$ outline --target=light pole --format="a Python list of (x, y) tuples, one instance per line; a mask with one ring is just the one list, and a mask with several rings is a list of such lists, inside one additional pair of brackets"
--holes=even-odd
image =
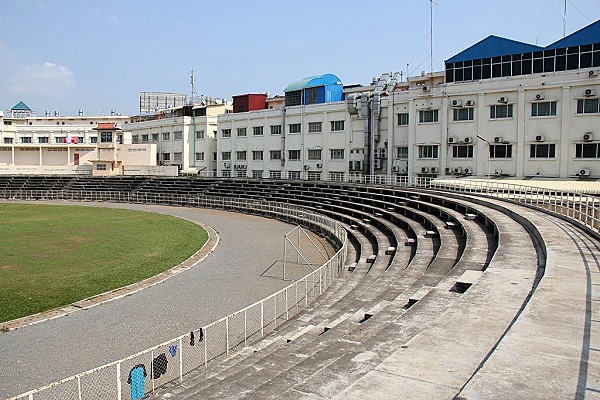
[(488, 145), (488, 172), (487, 176), (488, 188), (489, 190), (489, 183), (491, 172), (491, 143), (484, 137), (480, 135), (477, 135), (477, 138), (481, 140), (486, 142)]

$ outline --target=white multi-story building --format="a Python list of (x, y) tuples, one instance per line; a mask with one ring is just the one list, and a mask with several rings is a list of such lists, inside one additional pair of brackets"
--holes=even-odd
[(521, 177), (600, 177), (600, 20), (544, 48), (491, 36), (446, 61), (446, 72), (424, 74), (399, 83), (399, 74), (384, 74), (367, 87), (343, 87), (344, 101), (339, 95), (342, 87), (330, 74), (309, 78), (290, 84), (285, 91), (285, 107), (237, 112), (218, 117), (218, 168), (220, 176), (308, 179), (339, 179), (344, 174), (428, 176), (453, 175), (501, 175)]
[(207, 104), (200, 104), (192, 106), (185, 106), (169, 110), (165, 110), (151, 116), (135, 117), (124, 129), (131, 137), (132, 143), (152, 143), (157, 145), (157, 159), (161, 165), (172, 166), (177, 166), (180, 170), (194, 172), (202, 171), (212, 173), (216, 172), (216, 154), (217, 116), (229, 112), (233, 106), (223, 101), (214, 101)]

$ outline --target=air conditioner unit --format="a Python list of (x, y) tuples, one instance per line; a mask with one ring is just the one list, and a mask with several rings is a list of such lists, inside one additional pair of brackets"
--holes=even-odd
[(499, 98), (498, 102), (501, 103), (506, 103), (508, 102), (508, 98), (503, 96)]
[(591, 71), (588, 71), (588, 76), (591, 77), (595, 77), (599, 74), (595, 71), (593, 70), (589, 70)]
[(445, 174), (449, 174), (453, 173), (453, 169), (449, 167), (446, 167), (445, 170)]
[(310, 168), (310, 166), (309, 165), (305, 165), (303, 166), (304, 170), (309, 170)]
[(465, 102), (465, 106), (468, 107), (474, 107), (475, 103), (473, 100), (468, 100)]
[(316, 167), (320, 169), (321, 167), (322, 169), (322, 164), (320, 163), (318, 163), (317, 162)]
[(542, 135), (536, 135), (535, 140), (535, 141), (540, 142), (541, 142), (545, 141), (545, 137)]
[(456, 143), (458, 142), (458, 138), (454, 136), (450, 136), (452, 137), (448, 137), (448, 143)]
[(471, 174), (471, 172), (472, 172), (470, 168), (464, 168), (463, 171), (464, 174)]
[(495, 137), (494, 138), (494, 142), (497, 143), (502, 143), (503, 141), (503, 137), (497, 137), (499, 136)]
[(586, 132), (583, 136), (583, 141), (589, 141), (593, 140), (593, 133), (591, 132)]
[(429, 167), (421, 167), (421, 173), (427, 173), (431, 170), (430, 169)]
[(244, 165), (240, 165), (240, 169), (247, 169), (247, 165), (243, 164)]
[(437, 167), (431, 167), (431, 169), (430, 169), (432, 173), (439, 173), (439, 168)]
[(385, 148), (381, 148), (380, 151), (380, 157), (384, 159), (387, 158), (387, 149)]
[(393, 172), (398, 172), (400, 168), (397, 166), (393, 166), (392, 169)]
[(595, 96), (596, 94), (596, 93), (595, 89), (585, 89), (584, 94), (587, 97)]
[(474, 140), (470, 137), (465, 137), (463, 141), (465, 142), (463, 143), (472, 143), (473, 141)]
[(453, 172), (456, 174), (458, 174), (462, 173), (462, 169), (461, 167), (458, 167), (454, 168)]
[(375, 169), (380, 169), (381, 167), (381, 163), (380, 159), (375, 159), (373, 163), (374, 170)]
[(227, 161), (223, 162), (223, 168), (226, 169), (230, 169), (231, 167), (231, 162)]
[(461, 107), (462, 105), (462, 100), (458, 99), (456, 99), (452, 101), (452, 106), (455, 107)]
[(587, 168), (583, 168), (579, 170), (578, 175), (581, 176), (589, 176), (590, 174), (590, 170)]
[(430, 90), (428, 86), (427, 85), (423, 85), (422, 88), (423, 91), (425, 92)]
[(536, 100), (542, 100), (544, 99), (544, 95), (542, 94), (536, 94), (535, 99)]

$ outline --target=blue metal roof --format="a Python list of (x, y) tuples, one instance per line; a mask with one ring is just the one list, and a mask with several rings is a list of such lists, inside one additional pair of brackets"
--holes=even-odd
[(26, 105), (23, 101), (21, 101), (11, 108), (11, 110), (18, 111), (31, 111), (30, 107)]
[(553, 43), (547, 46), (545, 49), (552, 50), (550, 49), (564, 48), (582, 45), (592, 44), (596, 43), (600, 43), (600, 20), (595, 22)]
[(301, 90), (307, 88), (326, 85), (331, 85), (342, 84), (341, 80), (336, 76), (332, 74), (324, 74), (322, 75), (310, 76), (298, 81), (290, 83), (285, 89), (284, 92), (296, 91)]
[(500, 56), (543, 50), (544, 48), (522, 42), (491, 35), (486, 38), (466, 49), (444, 62), (447, 63), (451, 63)]

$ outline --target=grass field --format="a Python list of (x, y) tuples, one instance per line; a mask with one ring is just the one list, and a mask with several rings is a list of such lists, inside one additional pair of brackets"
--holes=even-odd
[(128, 210), (74, 206), (18, 204), (0, 204), (0, 322), (6, 321), (62, 306), (84, 298), (139, 281), (169, 269), (183, 261), (197, 251), (208, 240), (208, 234), (203, 228), (188, 221), (164, 215)]

